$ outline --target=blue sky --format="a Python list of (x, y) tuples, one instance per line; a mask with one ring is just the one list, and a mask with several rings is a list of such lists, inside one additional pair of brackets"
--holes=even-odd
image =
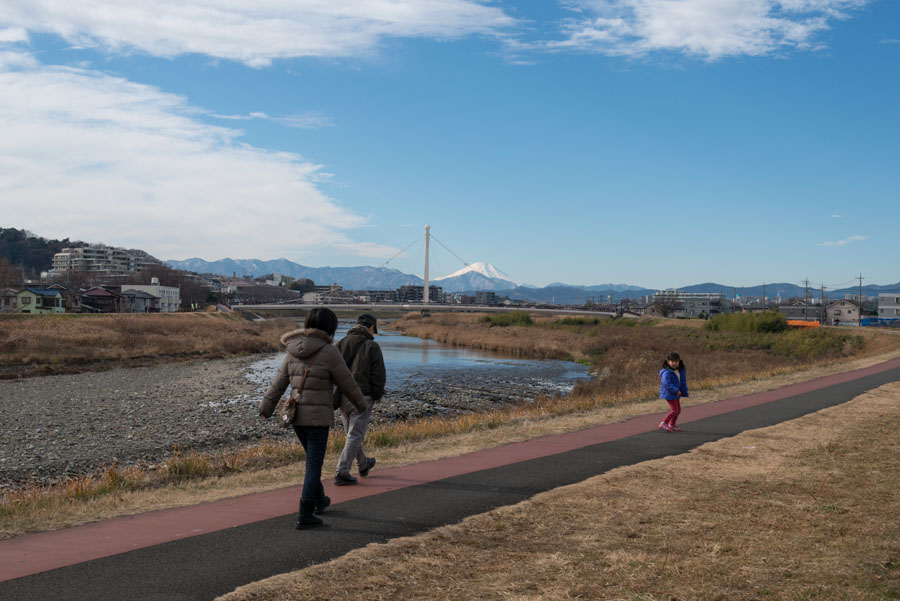
[[(309, 266), (383, 265), (432, 226), (433, 235), (466, 262), (488, 261), (520, 282), (626, 283), (660, 289), (710, 281), (737, 286), (783, 281), (844, 288), (862, 272), (868, 285), (900, 282), (896, 247), (900, 177), (900, 3), (883, 0), (568, 0), (514, 3), (467, 0), (297, 1), (135, 0), (127, 4), (100, 0), (81, 6), (62, 0), (5, 0), (0, 15), (0, 226), (25, 228), (48, 238), (68, 237), (146, 250), (162, 259), (287, 258)], [(387, 265), (420, 274), (425, 245), (419, 241)], [(459, 259), (433, 243), (431, 275), (447, 275), (463, 266)]]

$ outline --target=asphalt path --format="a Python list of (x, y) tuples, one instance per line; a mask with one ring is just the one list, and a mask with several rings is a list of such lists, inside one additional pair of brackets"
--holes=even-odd
[(699, 406), (684, 409), (681, 433), (668, 434), (647, 426), (659, 416), (647, 416), (644, 432), (559, 453), (459, 475), (336, 504), (325, 513), (325, 527), (296, 531), (292, 514), (169, 542), (0, 582), (0, 601), (130, 601), (210, 600), (241, 585), (330, 560), (368, 544), (421, 533), (501, 506), (513, 504), (547, 490), (582, 481), (615, 468), (686, 452), (703, 444), (754, 429), (770, 426), (845, 402), (886, 383), (900, 380), (900, 369), (895, 361), (889, 369), (815, 390), (693, 421), (689, 419)]

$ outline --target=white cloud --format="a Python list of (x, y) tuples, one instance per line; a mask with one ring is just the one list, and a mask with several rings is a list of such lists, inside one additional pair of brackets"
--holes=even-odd
[(0, 167), (0, 211), (7, 226), (25, 228), (47, 237), (64, 237), (141, 248), (161, 258), (238, 256), (268, 258), (285, 256), (297, 260), (312, 250), (335, 248), (381, 257), (388, 249), (354, 239), (350, 234), (367, 222), (318, 190), (319, 167), (292, 153), (266, 151), (240, 142), (237, 130), (209, 125), (199, 120), (205, 113), (179, 96), (103, 73), (72, 68), (39, 66), (31, 55), (9, 53), (0, 64)]
[(29, 38), (27, 32), (24, 28), (0, 28), (0, 43), (4, 43), (27, 42)]
[(820, 47), (815, 35), (829, 28), (828, 20), (846, 18), (849, 10), (863, 5), (869, 0), (567, 0), (563, 3), (578, 15), (563, 22), (566, 40), (550, 43), (548, 47), (636, 57), (662, 51), (676, 52), (712, 60), (730, 56), (749, 55), (754, 56), (771, 54), (786, 49), (812, 49)]
[(841, 247), (846, 246), (854, 242), (859, 241), (863, 241), (869, 239), (865, 236), (858, 235), (854, 235), (844, 239), (836, 241), (832, 241), (824, 242), (819, 244), (820, 246), (831, 247)]
[(100, 47), (118, 52), (133, 50), (167, 58), (192, 53), (239, 61), (257, 67), (268, 65), (273, 59), (304, 56), (335, 57), (356, 55), (370, 51), (383, 37), (423, 37), (447, 39), (476, 34), (493, 35), (516, 23), (500, 9), (478, 0), (297, 0), (132, 0), (124, 3), (117, 0), (93, 0), (89, 2), (73, 2), (69, 0), (5, 0), (0, 8), (0, 25), (16, 30), (55, 34), (80, 47)]
[(834, 219), (841, 219), (843, 216), (839, 214), (833, 214), (830, 216)]
[(210, 116), (221, 119), (242, 121), (249, 120), (263, 120), (272, 121), (288, 127), (303, 129), (316, 129), (333, 126), (332, 118), (322, 114), (312, 112), (304, 114), (274, 117), (262, 112), (251, 112), (246, 115), (231, 115), (211, 114)]
[(362, 242), (358, 243), (340, 243), (333, 245), (336, 249), (350, 255), (387, 259), (394, 257), (399, 252), (395, 247), (369, 242)]

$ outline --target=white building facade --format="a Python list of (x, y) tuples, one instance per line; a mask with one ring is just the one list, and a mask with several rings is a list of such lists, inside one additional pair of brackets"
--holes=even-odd
[(719, 314), (731, 312), (731, 305), (723, 293), (691, 293), (670, 289), (659, 291), (653, 295), (651, 303), (662, 302), (675, 303), (679, 307), (673, 312), (672, 317), (691, 318), (697, 318), (701, 316), (708, 317)]
[(145, 292), (159, 298), (159, 311), (163, 313), (180, 311), (181, 306), (180, 291), (180, 287), (173, 287), (161, 286), (158, 278), (151, 278), (151, 285), (127, 285), (127, 289), (141, 292)]
[(900, 319), (900, 293), (880, 293), (878, 296), (878, 315), (879, 319)]
[(73, 272), (84, 272), (106, 277), (127, 275), (133, 273), (146, 270), (152, 263), (141, 256), (122, 248), (117, 248), (100, 245), (88, 246), (90, 247), (65, 248), (60, 252), (55, 254), (52, 261), (51, 275), (60, 276)]

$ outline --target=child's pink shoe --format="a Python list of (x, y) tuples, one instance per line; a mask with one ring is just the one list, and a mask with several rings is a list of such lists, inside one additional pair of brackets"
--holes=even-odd
[(681, 432), (683, 431), (679, 428), (673, 425), (670, 425), (669, 427), (669, 431), (674, 432)]
[(670, 426), (665, 422), (661, 422), (658, 427), (662, 430), (667, 432), (671, 432), (672, 430)]

